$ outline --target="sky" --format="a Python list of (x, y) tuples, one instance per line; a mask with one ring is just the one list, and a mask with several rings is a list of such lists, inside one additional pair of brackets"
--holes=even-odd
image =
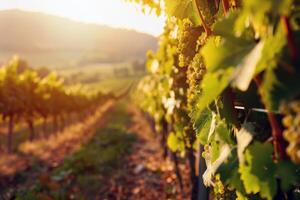
[(42, 12), (69, 18), (78, 21), (90, 23), (95, 23), (108, 25), (114, 27), (132, 29), (142, 32), (148, 33), (157, 36), (163, 31), (164, 17), (157, 17), (154, 13), (150, 15), (143, 14), (137, 5), (124, 2), (124, 0), (0, 0), (0, 10), (13, 9), (17, 9)]

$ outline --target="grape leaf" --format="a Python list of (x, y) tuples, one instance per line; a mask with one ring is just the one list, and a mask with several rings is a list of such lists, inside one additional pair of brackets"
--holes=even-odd
[[(257, 64), (260, 60), (262, 53), (264, 42), (256, 44), (252, 41), (252, 42), (242, 38), (236, 38), (233, 36), (229, 36), (222, 39), (220, 44), (216, 45), (214, 39), (209, 40), (207, 44), (203, 47), (201, 51), (205, 61), (208, 71), (214, 71), (230, 67), (234, 67), (236, 68), (230, 80), (232, 83), (232, 85), (243, 91), (247, 90), (254, 75), (256, 71)], [(229, 33), (225, 33), (221, 35), (230, 35)], [(221, 30), (219, 27), (219, 33)], [(219, 25), (215, 27), (222, 26)], [(226, 26), (226, 23), (223, 25)]]
[(291, 99), (300, 94), (300, 89), (299, 85), (300, 75), (299, 71), (295, 71), (294, 73), (290, 73), (282, 67), (277, 66), (282, 55), (286, 45), (286, 40), (282, 28), (278, 27), (275, 35), (267, 39), (265, 47), (263, 50), (263, 54), (262, 59), (258, 66), (257, 70), (261, 71), (264, 69), (266, 70), (261, 87), (260, 88), (260, 93), (262, 97), (262, 100), (268, 109), (272, 111), (277, 111), (280, 103), (284, 99)]
[(276, 193), (277, 187), (275, 176), (275, 168), (272, 159), (273, 148), (271, 144), (263, 144), (256, 142), (247, 149), (245, 153), (245, 162), (240, 164), (239, 170), (245, 189), (248, 194), (253, 193), (259, 193), (261, 197), (266, 199), (271, 200)]
[(187, 18), (195, 25), (200, 25), (201, 23), (200, 16), (199, 18), (197, 8), (194, 1), (192, 0), (167, 0), (165, 1), (166, 7), (166, 13), (170, 16), (174, 16), (179, 19), (183, 19)]
[(240, 12), (239, 10), (234, 10), (236, 11), (232, 11), (225, 17), (220, 19), (214, 24), (213, 25), (213, 31), (215, 35), (221, 36), (225, 38), (229, 38), (232, 42), (233, 41), (237, 40), (238, 43), (240, 39), (237, 36), (236, 38), (235, 30), (231, 27), (234, 27), (236, 21), (238, 17)]
[(219, 151), (221, 150), (219, 144), (216, 140), (213, 140), (210, 145), (210, 153), (211, 161), (212, 163), (216, 161), (219, 157), (221, 152)]
[(228, 69), (214, 73), (207, 73), (204, 77), (201, 84), (202, 93), (200, 98), (198, 99), (197, 106), (198, 111), (201, 112), (212, 102), (217, 98), (228, 85), (229, 83), (229, 79), (232, 74), (233, 70), (232, 68), (228, 68)]
[(286, 39), (284, 34), (282, 24), (280, 27), (279, 25), (274, 35), (267, 37), (264, 41), (264, 46), (262, 50), (262, 55), (260, 60), (257, 65), (256, 72), (256, 74), (260, 73), (262, 71), (267, 68), (274, 68), (276, 65), (281, 52), (286, 44)]
[(234, 29), (238, 32), (242, 32), (247, 26), (247, 25), (252, 24), (255, 29), (256, 33), (260, 36), (267, 35), (268, 33), (267, 28), (270, 22), (277, 17), (283, 15), (288, 15), (290, 11), (292, 0), (275, 0), (271, 1), (267, 0), (249, 0), (243, 2), (243, 9), (242, 9), (238, 19), (237, 18), (236, 24)]
[(292, 99), (296, 97), (296, 96), (300, 94), (299, 79), (300, 81), (300, 73), (298, 72), (291, 74), (279, 68), (275, 70), (276, 69), (270, 69), (268, 68), (265, 73), (262, 84), (260, 88), (260, 94), (261, 92), (262, 99), (268, 109), (272, 111), (277, 111), (279, 106), (279, 105), (283, 99)]
[(244, 2), (243, 3), (244, 9), (249, 11), (256, 15), (259, 18), (271, 11), (275, 14), (287, 14), (290, 8), (292, 1), (293, 0), (275, 0), (271, 1), (267, 0), (249, 0)]
[(240, 39), (237, 41), (229, 40), (228, 38), (224, 39), (224, 38), (221, 40), (219, 44), (217, 44), (216, 38), (211, 37), (206, 44), (201, 50), (207, 69), (209, 72), (213, 72), (221, 69), (225, 69), (230, 67), (234, 67), (241, 63), (242, 60), (249, 52), (254, 46), (254, 42), (250, 42), (246, 40)]
[(274, 104), (275, 101), (273, 101), (272, 93), (277, 84), (278, 86), (279, 84), (279, 83), (275, 74), (275, 70), (269, 67), (266, 71), (264, 75), (264, 78), (262, 84), (259, 89), (261, 96), (262, 100), (265, 104), (267, 109), (271, 111), (277, 110), (276, 106)]
[(235, 189), (241, 193), (245, 194), (245, 190), (243, 186), (243, 184), (240, 177), (240, 173), (238, 171), (239, 163), (236, 155), (236, 151), (233, 151), (227, 161), (225, 162), (219, 167), (218, 172), (222, 181), (222, 182), (229, 186), (230, 189)]
[(262, 51), (264, 44), (263, 40), (257, 44), (241, 62), (237, 67), (237, 68), (231, 78), (233, 80), (232, 81), (231, 85), (242, 91), (246, 91), (248, 88), (254, 75), (256, 70), (257, 64), (261, 58), (262, 54)]
[(232, 85), (243, 91), (247, 90), (254, 75), (269, 67), (273, 67), (276, 63), (276, 58), (284, 46), (285, 42), (284, 34), (282, 32), (282, 28), (279, 27), (274, 36), (270, 36), (256, 44), (253, 37), (245, 34), (237, 36), (233, 29), (229, 29), (228, 27), (232, 27), (236, 20), (239, 12), (233, 12), (227, 17), (214, 23), (214, 33), (222, 37), (218, 45), (214, 38), (212, 38), (208, 41), (206, 45), (202, 48), (201, 52), (204, 58), (208, 71), (214, 71), (230, 67), (234, 67), (236, 68), (230, 80)]
[(233, 28), (235, 22), (238, 16), (238, 12), (237, 11), (231, 12), (226, 17), (219, 20), (213, 25), (213, 29), (214, 35), (221, 36), (221, 40), (219, 37), (212, 37), (208, 40), (206, 44), (201, 50), (201, 52), (204, 58), (208, 71), (214, 71), (225, 68), (237, 66), (255, 45), (254, 39), (250, 36), (244, 34), (238, 37), (236, 35)]
[(215, 131), (217, 138), (214, 138), (220, 140), (222, 142), (229, 144), (234, 144), (234, 143), (231, 137), (231, 133), (228, 128), (225, 122), (223, 121), (219, 121), (216, 127)]
[(208, 140), (208, 135), (212, 118), (212, 112), (207, 108), (208, 109), (204, 109), (203, 112), (198, 112), (198, 110), (196, 109), (194, 109), (190, 116), (193, 122), (193, 126), (196, 131), (197, 138), (200, 140), (201, 144), (206, 144)]
[(293, 186), (296, 183), (300, 181), (300, 167), (298, 166), (296, 166), (290, 162), (286, 161), (280, 161), (276, 166), (276, 176), (280, 178), (281, 182), (281, 187), (284, 191), (288, 191), (292, 185)]

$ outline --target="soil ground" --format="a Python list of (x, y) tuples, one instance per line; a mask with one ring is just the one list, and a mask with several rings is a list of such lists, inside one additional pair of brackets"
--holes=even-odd
[[(189, 193), (188, 169), (187, 164), (180, 160), (179, 168), (183, 179), (183, 190), (180, 189), (177, 177), (174, 171), (174, 164), (169, 158), (164, 160), (162, 150), (157, 139), (159, 137), (154, 134), (149, 124), (140, 111), (128, 102), (124, 101), (111, 104), (105, 110), (101, 110), (102, 114), (98, 114), (95, 120), (90, 123), (88, 128), (83, 126), (81, 130), (86, 132), (74, 134), (77, 129), (65, 129), (74, 133), (66, 133), (67, 136), (76, 134), (76, 139), (70, 139), (66, 142), (59, 145), (54, 145), (53, 149), (49, 148), (52, 156), (45, 157), (39, 155), (44, 155), (49, 149), (43, 149), (43, 153), (37, 154), (39, 144), (32, 152), (22, 157), (20, 153), (11, 158), (18, 159), (20, 163), (12, 173), (0, 176), (0, 181), (1, 186), (0, 195), (0, 199), (37, 200), (91, 199), (104, 200), (151, 200), (156, 199), (163, 200), (172, 199), (176, 200), (183, 199), (188, 199)], [(10, 169), (14, 162), (2, 160), (7, 169)], [(87, 126), (87, 122), (83, 123)]]

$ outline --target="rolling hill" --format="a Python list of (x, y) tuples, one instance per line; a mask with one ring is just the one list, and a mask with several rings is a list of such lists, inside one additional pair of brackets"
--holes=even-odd
[(89, 64), (96, 63), (100, 63), (123, 62), (136, 59), (143, 59), (148, 49), (156, 49), (157, 45), (157, 38), (150, 35), (130, 30), (112, 28), (107, 26), (77, 22), (65, 18), (34, 12), (30, 12), (18, 10), (6, 10), (0, 12), (0, 30), (1, 34), (0, 45), (0, 62), (4, 62), (13, 55), (17, 54), (31, 63), (36, 66), (45, 65), (49, 67), (56, 67), (56, 68)]

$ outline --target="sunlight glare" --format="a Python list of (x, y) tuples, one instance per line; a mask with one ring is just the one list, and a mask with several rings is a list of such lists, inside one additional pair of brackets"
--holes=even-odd
[(127, 3), (122, 0), (50, 0), (28, 0), (24, 1), (16, 0), (2, 0), (0, 3), (0, 9), (19, 9), (42, 12), (56, 15), (69, 18), (77, 21), (81, 21), (89, 23), (95, 23), (108, 25), (113, 27), (117, 27), (129, 29), (134, 29), (138, 31), (149, 33), (157, 36), (161, 33), (163, 29), (164, 17), (157, 18), (154, 13), (149, 15), (143, 14), (137, 6), (133, 4)]

